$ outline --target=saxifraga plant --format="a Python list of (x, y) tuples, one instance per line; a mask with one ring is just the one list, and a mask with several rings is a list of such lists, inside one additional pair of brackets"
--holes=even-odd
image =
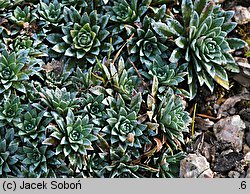
[(61, 170), (63, 170), (61, 173), (67, 172), (66, 171), (62, 169), (66, 167), (64, 163), (61, 159), (57, 158), (54, 151), (50, 150), (48, 146), (47, 145), (43, 145), (36, 143), (32, 143), (28, 141), (26, 141), (23, 145), (23, 146), (19, 148), (18, 153), (18, 158), (21, 162), (22, 163), (21, 170), (22, 172), (21, 177), (36, 178), (52, 178), (56, 177), (56, 173)]
[(151, 20), (152, 19), (147, 16), (145, 16), (143, 20), (141, 28), (140, 26), (136, 28), (132, 27), (127, 27), (130, 35), (134, 32), (134, 37), (129, 41), (127, 47), (128, 47), (128, 51), (132, 56), (132, 60), (134, 61), (138, 61), (138, 56), (140, 60), (143, 65), (143, 67), (146, 66), (150, 66), (155, 59), (156, 57), (167, 58), (167, 56), (166, 52), (168, 48), (166, 45), (167, 37), (161, 37), (152, 29), (151, 24)]
[(161, 57), (157, 56), (151, 64), (147, 65), (147, 69), (144, 71), (142, 69), (141, 74), (148, 80), (153, 80), (155, 75), (155, 80), (157, 77), (158, 85), (158, 92), (161, 94), (168, 90), (168, 88), (172, 88), (177, 94), (183, 94), (186, 96), (190, 95), (189, 94), (188, 92), (178, 87), (179, 84), (184, 81), (184, 78), (186, 74), (187, 74), (186, 69), (187, 64), (183, 64), (178, 66), (177, 63), (173, 63), (167, 64), (167, 61), (162, 59)]
[(38, 3), (38, 9), (37, 7), (38, 12), (37, 17), (47, 25), (52, 24), (53, 26), (57, 26), (63, 19), (63, 14), (62, 4), (57, 1), (58, 0), (54, 0), (51, 2), (43, 2), (41, 1), (39, 5)]
[(0, 134), (0, 177), (16, 177), (20, 176), (21, 173), (19, 164), (18, 163), (18, 156), (17, 152), (19, 144), (19, 142), (17, 138), (15, 138), (15, 133), (14, 128), (9, 128), (7, 129), (3, 127), (1, 127)]
[[(231, 21), (234, 12), (222, 10), (220, 6), (209, 0), (130, 0), (41, 0), (37, 1), (11, 0), (0, 0), (0, 177), (103, 177), (115, 178), (122, 177), (136, 178), (145, 177), (177, 177), (180, 162), (185, 156), (185, 143), (184, 134), (189, 132), (190, 115), (185, 110), (185, 97), (189, 96), (184, 87), (189, 85), (190, 99), (196, 95), (198, 86), (207, 85), (212, 92), (214, 88), (214, 80), (228, 89), (229, 81), (226, 70), (235, 72), (239, 70), (233, 58), (232, 52), (243, 47), (246, 42), (228, 37), (237, 24)], [(187, 74), (187, 85), (184, 81)]]
[(2, 127), (8, 124), (9, 125), (14, 126), (21, 122), (21, 120), (20, 116), (23, 110), (22, 103), (21, 105), (20, 98), (17, 96), (11, 95), (13, 96), (9, 96), (11, 97), (4, 100), (3, 99), (3, 103), (1, 103), (0, 110), (0, 127)]
[(230, 52), (233, 50), (240, 49), (246, 45), (245, 41), (235, 38), (227, 38), (227, 34), (235, 28), (236, 23), (230, 21), (234, 14), (234, 11), (225, 11), (221, 9), (220, 5), (217, 5), (207, 0), (182, 0), (181, 11), (183, 18), (183, 25), (175, 18), (171, 18), (166, 19), (165, 23), (159, 22), (154, 23), (154, 29), (162, 36), (174, 36), (174, 41), (177, 47), (172, 53), (169, 60), (172, 62), (187, 63), (188, 75), (188, 81), (191, 100), (197, 94), (197, 81), (201, 87), (204, 83), (212, 92), (214, 88), (214, 80), (227, 89), (229, 89), (229, 85), (228, 76), (226, 70), (237, 72), (238, 68)]
[(68, 109), (75, 109), (80, 106), (79, 105), (80, 99), (76, 97), (77, 93), (78, 92), (68, 92), (66, 88), (58, 89), (60, 88), (55, 88), (55, 90), (46, 88), (41, 88), (39, 93), (41, 97), (41, 101), (48, 107), (50, 108), (50, 111), (55, 111), (59, 114), (65, 117), (68, 112)]
[[(56, 146), (56, 155), (61, 154), (69, 159), (71, 165), (75, 168), (82, 169), (86, 163), (84, 158), (87, 154), (87, 150), (93, 150), (92, 143), (94, 141), (97, 139), (95, 135), (92, 134), (93, 126), (90, 120), (88, 115), (84, 116), (75, 116), (71, 109), (69, 109), (65, 120), (59, 115), (55, 112), (51, 112), (54, 118), (57, 126), (52, 125), (48, 127), (54, 132), (50, 135), (50, 139), (54, 139), (59, 142)], [(49, 141), (44, 140), (48, 143)]]
[(36, 10), (37, 9), (33, 10), (32, 11), (30, 6), (25, 6), (22, 10), (22, 8), (18, 6), (17, 8), (16, 6), (16, 8), (8, 19), (19, 26), (22, 27), (27, 24), (29, 24), (33, 23), (36, 19), (35, 14)]
[(24, 113), (20, 123), (17, 124), (17, 128), (19, 128), (18, 134), (19, 136), (24, 138), (24, 142), (28, 141), (32, 142), (36, 141), (37, 142), (41, 142), (46, 138), (45, 133), (47, 125), (49, 124), (52, 119), (48, 113), (44, 110), (40, 112), (39, 113), (37, 109), (30, 107), (32, 106), (28, 106), (28, 108), (26, 108), (25, 113)]
[(95, 57), (100, 55), (100, 54), (109, 50), (109, 45), (105, 40), (109, 34), (109, 33), (105, 28), (109, 19), (109, 15), (103, 15), (99, 17), (95, 10), (88, 14), (85, 12), (84, 14), (78, 13), (80, 12), (73, 7), (67, 8), (66, 6), (64, 9), (65, 16), (64, 19), (67, 24), (66, 26), (62, 26), (62, 34), (54, 33), (48, 35), (47, 40), (51, 43), (56, 45), (52, 49), (58, 53), (64, 54), (66, 56), (70, 57), (74, 57), (78, 59), (85, 59), (92, 64), (96, 61)]
[(120, 146), (125, 150), (129, 147), (136, 148), (132, 150), (132, 155), (139, 157), (139, 148), (142, 148), (142, 145), (146, 144), (150, 140), (145, 136), (144, 132), (147, 128), (146, 124), (141, 124), (137, 119), (142, 100), (140, 92), (131, 99), (130, 107), (126, 106), (124, 101), (119, 94), (116, 99), (112, 98), (107, 99), (109, 100), (110, 107), (107, 111), (108, 117), (107, 121), (108, 125), (101, 130), (106, 134), (108, 139), (110, 139), (110, 144)]
[(111, 3), (114, 4), (109, 7), (109, 12), (108, 12), (111, 16), (110, 20), (117, 23), (122, 23), (131, 24), (134, 22), (139, 20), (142, 15), (146, 12), (150, 3), (150, 1), (146, 0), (140, 2), (137, 0), (125, 1), (127, 0), (116, 0)]
[(0, 94), (4, 93), (6, 96), (10, 96), (10, 94), (14, 92), (12, 90), (21, 92), (25, 94), (26, 93), (26, 89), (24, 83), (33, 75), (41, 70), (39, 66), (35, 68), (35, 63), (32, 62), (28, 56), (29, 50), (19, 50), (17, 53), (13, 52), (10, 55), (5, 49), (0, 56), (0, 81), (1, 85), (0, 86)]

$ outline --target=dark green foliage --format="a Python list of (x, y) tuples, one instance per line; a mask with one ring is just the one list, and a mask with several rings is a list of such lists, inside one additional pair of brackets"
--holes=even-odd
[(174, 36), (175, 40), (174, 41), (177, 47), (172, 53), (169, 60), (175, 63), (179, 61), (182, 63), (187, 63), (189, 91), (192, 98), (197, 94), (197, 81), (201, 87), (204, 83), (212, 92), (214, 88), (213, 79), (215, 81), (227, 89), (229, 89), (229, 82), (226, 70), (237, 72), (238, 68), (230, 52), (233, 50), (246, 46), (245, 42), (236, 38), (226, 38), (227, 34), (233, 30), (236, 26), (236, 22), (231, 22), (231, 19), (234, 13), (233, 11), (225, 11), (220, 8), (220, 6), (206, 0), (182, 0), (181, 9), (184, 26), (176, 18), (170, 18), (166, 20), (166, 23), (156, 22), (154, 24), (154, 29), (162, 36)]
[(52, 113), (56, 123), (57, 123), (58, 127), (52, 126), (47, 126), (54, 131), (50, 136), (49, 140), (44, 141), (48, 143), (51, 139), (51, 138), (56, 140), (54, 141), (58, 141), (58, 145), (56, 147), (56, 153), (57, 155), (62, 153), (65, 157), (69, 156), (68, 157), (71, 164), (80, 168), (81, 170), (83, 163), (82, 159), (84, 155), (87, 155), (87, 150), (93, 150), (92, 141), (95, 141), (97, 138), (91, 133), (93, 129), (93, 125), (90, 121), (88, 115), (81, 117), (75, 117), (72, 111), (69, 108), (68, 111), (65, 122), (57, 113), (53, 112)]
[(39, 5), (38, 3), (38, 18), (42, 21), (43, 21), (48, 24), (51, 24), (57, 26), (63, 19), (63, 8), (61, 3), (60, 3), (56, 0), (53, 1), (49, 3), (46, 3), (41, 1)]
[(15, 96), (12, 96), (7, 99), (3, 100), (2, 104), (1, 102), (0, 113), (0, 125), (1, 127), (6, 125), (8, 124), (12, 125), (12, 126), (17, 124), (17, 123), (21, 121), (21, 120), (20, 116), (23, 110), (22, 106), (20, 102), (20, 98)]
[(129, 28), (130, 34), (134, 33), (134, 36), (128, 44), (128, 50), (134, 59), (135, 62), (139, 55), (139, 58), (141, 62), (141, 63), (147, 65), (145, 66), (149, 66), (155, 59), (157, 57), (161, 56), (161, 58), (167, 58), (167, 52), (166, 52), (168, 48), (166, 45), (167, 37), (159, 37), (156, 32), (155, 32), (151, 26), (152, 18), (150, 18), (146, 16), (143, 21), (142, 23), (142, 27), (134, 28)]
[(0, 133), (1, 131), (0, 138), (0, 176), (3, 177), (19, 176), (21, 173), (18, 167), (18, 156), (16, 153), (18, 149), (19, 143), (18, 139), (16, 138), (15, 137), (14, 129), (12, 128), (10, 128), (6, 130), (2, 127)]
[[(172, 0), (113, 0), (52, 0), (28, 1), (0, 0), (0, 177), (42, 177), (46, 178), (61, 177), (150, 177), (177, 177), (180, 160), (186, 155), (183, 149), (185, 145), (183, 134), (189, 132), (190, 116), (185, 110), (185, 101), (188, 96), (192, 97), (196, 94), (197, 80), (201, 85), (205, 84), (213, 91), (213, 79), (228, 89), (228, 78), (226, 70), (237, 70), (231, 51), (241, 48), (246, 44), (239, 39), (226, 37), (236, 24), (230, 21), (234, 12), (222, 10), (219, 6), (204, 0), (197, 1), (183, 0), (180, 5)], [(186, 85), (190, 86), (190, 96), (187, 90)]]
[(35, 62), (31, 60), (28, 56), (29, 50), (24, 50), (20, 49), (17, 53), (13, 52), (10, 54), (5, 50), (3, 51), (1, 56), (0, 57), (0, 84), (1, 82), (0, 89), (0, 94), (4, 93), (5, 94), (9, 96), (9, 95), (15, 91), (20, 91), (18, 92), (26, 93), (26, 89), (24, 84), (29, 80), (30, 76), (31, 76), (37, 73), (41, 70), (39, 67), (35, 67)]
[(58, 53), (62, 53), (66, 56), (72, 57), (76, 57), (78, 59), (82, 59), (84, 56), (92, 65), (95, 61), (95, 56), (97, 56), (103, 52), (108, 51), (107, 43), (103, 43), (109, 34), (109, 33), (105, 28), (109, 18), (106, 14), (100, 17), (99, 18), (95, 10), (90, 13), (80, 13), (73, 7), (68, 8), (64, 6), (64, 11), (65, 15), (64, 19), (68, 26), (62, 26), (62, 33), (53, 33), (48, 35), (47, 40), (51, 43), (56, 45), (52, 49)]
[(4, 11), (5, 9), (10, 8), (13, 6), (17, 5), (23, 2), (25, 0), (0, 0), (0, 11)]
[[(151, 143), (144, 135), (147, 128), (146, 124), (140, 124), (137, 119), (137, 114), (140, 108), (142, 100), (141, 93), (137, 93), (131, 100), (130, 106), (126, 108), (125, 102), (119, 94), (116, 99), (110, 98), (108, 99), (110, 108), (107, 111), (108, 117), (107, 121), (108, 125), (103, 128), (102, 131), (107, 134), (111, 144), (115, 146), (115, 145), (120, 146), (125, 150), (126, 150), (128, 146), (136, 148), (142, 148), (142, 144)], [(139, 154), (135, 148), (132, 154), (139, 158)]]
[(49, 118), (48, 114), (45, 110), (40, 112), (30, 106), (29, 105), (23, 114), (23, 117), (20, 122), (20, 123), (17, 124), (17, 128), (19, 128), (18, 135), (22, 136), (24, 138), (24, 142), (26, 142), (28, 140), (32, 142), (37, 141), (37, 142), (41, 141), (40, 142), (45, 138), (45, 134), (46, 128), (49, 123), (49, 122), (53, 119)]
[(16, 24), (21, 27), (22, 26), (24, 26), (28, 24), (28, 25), (34, 22), (36, 18), (35, 17), (34, 15), (36, 10), (31, 10), (30, 6), (25, 6), (23, 9), (18, 6), (13, 12), (13, 15), (11, 12), (11, 16), (8, 19), (12, 22)]
[(75, 92), (67, 92), (66, 88), (62, 88), (62, 89), (57, 88), (54, 90), (45, 88), (45, 89), (42, 88), (40, 93), (39, 93), (42, 98), (41, 97), (41, 101), (45, 104), (46, 107), (50, 108), (51, 111), (55, 111), (60, 114), (65, 116), (67, 113), (69, 108), (70, 109), (74, 109), (78, 107), (79, 99), (76, 98), (77, 93)]

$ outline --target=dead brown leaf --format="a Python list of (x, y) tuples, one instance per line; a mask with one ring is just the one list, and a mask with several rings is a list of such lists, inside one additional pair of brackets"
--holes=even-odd
[(161, 140), (157, 138), (153, 138), (157, 145), (156, 146), (157, 149), (156, 150), (158, 153), (162, 148), (162, 144)]

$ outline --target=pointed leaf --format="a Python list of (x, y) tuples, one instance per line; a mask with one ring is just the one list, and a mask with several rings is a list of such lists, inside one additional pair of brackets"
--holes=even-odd
[(227, 38), (226, 40), (228, 43), (231, 49), (236, 50), (244, 47), (247, 46), (247, 43), (244, 41), (240, 39), (236, 38)]
[(182, 0), (181, 9), (184, 22), (184, 23), (186, 27), (189, 26), (190, 18), (192, 14), (194, 9), (193, 4), (193, 0)]
[(187, 42), (186, 38), (182, 36), (181, 36), (175, 40), (176, 45), (180, 48), (184, 48)]
[(180, 49), (178, 48), (174, 50), (171, 55), (169, 59), (169, 61), (173, 63), (177, 63), (179, 60), (180, 58), (181, 60), (182, 54), (182, 53)]

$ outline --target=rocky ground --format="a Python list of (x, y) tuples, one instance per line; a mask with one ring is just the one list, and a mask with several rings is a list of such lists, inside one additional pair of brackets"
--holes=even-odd
[[(187, 150), (188, 154), (186, 158), (181, 161), (180, 172), (180, 177), (193, 177), (200, 178), (204, 177), (217, 178), (250, 178), (250, 48), (233, 53), (240, 67), (240, 74), (231, 74), (231, 87), (228, 92), (219, 87), (212, 95), (206, 88), (202, 88), (199, 95), (194, 99), (193, 103), (189, 107), (191, 115), (195, 115), (193, 132), (186, 136), (186, 142), (188, 146)], [(239, 37), (245, 40), (250, 46), (250, 0), (218, 0), (222, 5), (224, 9), (232, 9), (236, 11), (234, 19), (238, 24), (238, 28), (230, 35)], [(194, 111), (195, 103), (198, 108)]]

